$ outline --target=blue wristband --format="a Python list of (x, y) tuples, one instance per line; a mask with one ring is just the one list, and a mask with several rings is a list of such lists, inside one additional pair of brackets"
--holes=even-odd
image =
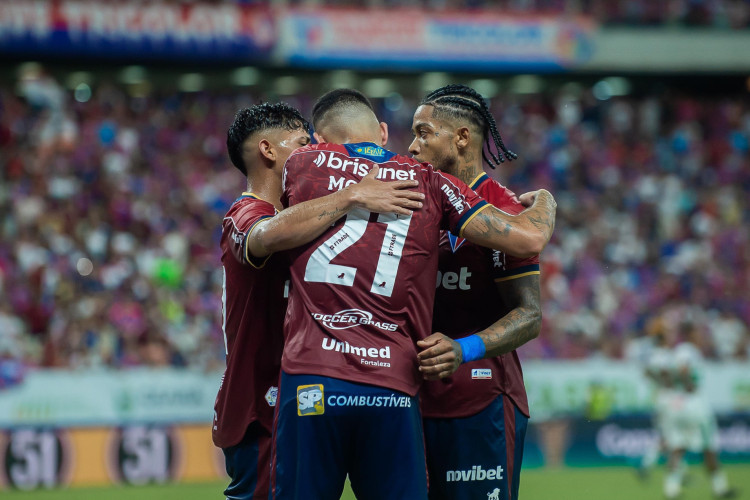
[(486, 350), (484, 342), (478, 335), (475, 334), (470, 336), (462, 338), (456, 340), (461, 347), (462, 353), (463, 363), (478, 360), (484, 357)]

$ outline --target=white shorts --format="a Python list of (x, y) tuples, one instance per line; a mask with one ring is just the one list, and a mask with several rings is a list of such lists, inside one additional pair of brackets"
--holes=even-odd
[(715, 417), (707, 403), (699, 394), (676, 391), (665, 391), (657, 398), (657, 425), (668, 449), (673, 450), (682, 449), (695, 452), (709, 450), (718, 451), (718, 428)]

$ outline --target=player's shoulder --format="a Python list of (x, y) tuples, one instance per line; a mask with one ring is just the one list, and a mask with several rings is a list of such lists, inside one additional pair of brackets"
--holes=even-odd
[(435, 171), (430, 164), (422, 163), (411, 157), (396, 153), (388, 152), (389, 156), (385, 160), (378, 162), (381, 167), (393, 167), (407, 169), (415, 169), (421, 172)]
[(342, 153), (346, 153), (347, 151), (342, 145), (330, 143), (317, 143), (313, 144), (309, 144), (293, 151), (289, 158), (298, 158), (306, 156), (312, 153), (316, 153), (332, 151)]
[[(421, 162), (409, 156), (398, 154), (394, 154), (385, 161), (379, 163), (381, 170), (392, 168), (399, 170), (411, 171), (416, 172), (414, 175), (423, 182), (433, 177), (443, 175), (430, 164)], [(434, 180), (433, 182), (427, 184), (435, 184)]]
[(472, 183), (471, 187), (482, 197), (499, 209), (514, 214), (520, 213), (525, 208), (521, 203), (515, 193), (507, 187), (483, 173)]
[(421, 171), (423, 175), (433, 177), (437, 179), (446, 180), (454, 184), (461, 183), (456, 177), (435, 167), (435, 166), (429, 163), (424, 162), (420, 162), (410, 157), (402, 157), (409, 160), (413, 166)]
[(274, 215), (276, 210), (273, 204), (260, 198), (253, 193), (245, 192), (236, 199), (229, 208), (224, 218), (229, 218), (240, 215), (256, 213), (260, 215), (264, 214), (269, 215)]

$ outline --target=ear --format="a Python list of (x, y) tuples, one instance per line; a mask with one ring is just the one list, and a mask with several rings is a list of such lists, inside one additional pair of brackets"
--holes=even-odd
[(389, 135), (388, 132), (388, 125), (384, 122), (380, 122), (381, 144), (381, 146), (385, 146), (387, 143)]
[(276, 153), (274, 149), (272, 144), (266, 139), (261, 139), (258, 144), (258, 148), (261, 155), (272, 162), (275, 162), (276, 158)]
[(460, 127), (456, 129), (455, 136), (456, 145), (458, 149), (462, 149), (467, 147), (470, 143), (471, 137), (471, 133), (468, 127)]
[(313, 132), (313, 136), (316, 142), (319, 143), (327, 143), (327, 141), (317, 132)]

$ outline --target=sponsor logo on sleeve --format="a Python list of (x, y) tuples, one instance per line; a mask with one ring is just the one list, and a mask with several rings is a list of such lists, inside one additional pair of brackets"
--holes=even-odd
[(458, 214), (461, 214), (464, 210), (464, 204), (460, 198), (456, 194), (446, 183), (441, 186), (441, 190), (447, 195), (449, 203), (454, 206)]
[(319, 415), (323, 415), (325, 409), (323, 400), (324, 394), (324, 389), (322, 384), (314, 384), (310, 385), (298, 386), (297, 391), (298, 416)]
[(490, 369), (472, 369), (471, 374), (472, 379), (491, 379), (492, 377), (492, 370)]

